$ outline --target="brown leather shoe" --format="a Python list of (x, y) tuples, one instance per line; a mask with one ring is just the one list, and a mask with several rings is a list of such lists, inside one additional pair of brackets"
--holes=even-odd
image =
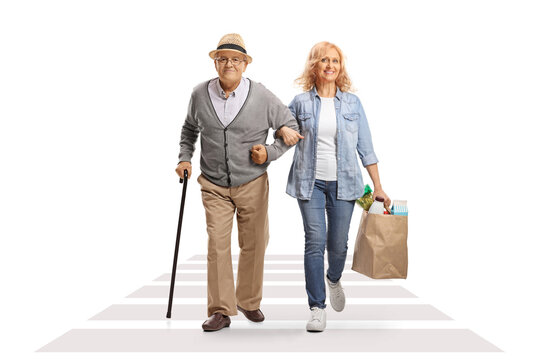
[(237, 305), (237, 309), (244, 314), (247, 319), (253, 322), (261, 322), (265, 320), (265, 318), (263, 314), (260, 309), (249, 311), (244, 309)]
[(218, 312), (216, 312), (207, 319), (202, 325), (203, 330), (206, 331), (215, 331), (220, 330), (225, 327), (229, 327), (231, 322), (230, 317), (222, 314)]

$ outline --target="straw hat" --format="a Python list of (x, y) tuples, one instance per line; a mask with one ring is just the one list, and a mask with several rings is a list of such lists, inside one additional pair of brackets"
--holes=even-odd
[(247, 57), (248, 64), (252, 62), (252, 58), (247, 53), (245, 49), (244, 41), (240, 35), (235, 33), (227, 34), (222, 37), (219, 42), (217, 46), (216, 50), (212, 50), (208, 55), (213, 59), (215, 59), (215, 55), (217, 51), (224, 50), (237, 52)]

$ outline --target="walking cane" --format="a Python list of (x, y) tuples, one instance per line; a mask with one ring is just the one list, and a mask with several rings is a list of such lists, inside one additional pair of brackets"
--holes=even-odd
[(175, 249), (173, 262), (173, 266), (171, 276), (171, 281), (169, 297), (168, 308), (166, 317), (171, 319), (171, 314), (174, 290), (177, 261), (179, 246), (182, 223), (184, 208), (187, 187), (188, 177), (188, 171), (184, 169), (184, 177), (180, 179), (180, 183), (183, 183), (183, 187), (181, 201), (180, 211), (177, 231)]

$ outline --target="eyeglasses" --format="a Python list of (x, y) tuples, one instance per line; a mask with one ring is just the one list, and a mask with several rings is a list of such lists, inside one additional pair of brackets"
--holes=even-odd
[(231, 58), (224, 57), (220, 57), (215, 59), (217, 62), (223, 65), (228, 63), (229, 59), (233, 65), (235, 66), (246, 60), (238, 58), (237, 57)]

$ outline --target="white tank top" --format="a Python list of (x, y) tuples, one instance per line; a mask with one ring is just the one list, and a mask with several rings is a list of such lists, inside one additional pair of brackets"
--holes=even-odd
[(336, 115), (334, 104), (334, 98), (325, 98), (321, 97), (321, 106), (318, 127), (317, 155), (316, 170), (316, 179), (328, 181), (337, 181), (337, 161), (336, 144), (337, 140), (336, 135), (337, 130)]

